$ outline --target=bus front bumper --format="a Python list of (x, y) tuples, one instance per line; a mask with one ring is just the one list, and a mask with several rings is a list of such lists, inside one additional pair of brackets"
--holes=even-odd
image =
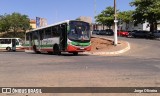
[(67, 50), (69, 52), (79, 52), (90, 51), (91, 50), (91, 46), (84, 47), (76, 46), (68, 45)]

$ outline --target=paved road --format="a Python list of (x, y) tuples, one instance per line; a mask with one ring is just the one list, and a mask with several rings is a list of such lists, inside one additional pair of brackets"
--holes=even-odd
[[(151, 40), (151, 39), (135, 38), (134, 38), (118, 37), (118, 40), (122, 40), (127, 41), (130, 43), (132, 50), (131, 50), (124, 55), (130, 56), (141, 57), (146, 58), (144, 57), (149, 58), (159, 58), (160, 56), (160, 51), (159, 53), (160, 45), (160, 39)], [(101, 34), (101, 37), (108, 38), (112, 38), (112, 39), (115, 37), (111, 36), (102, 36)]]
[[(131, 45), (131, 51), (117, 56), (93, 56), (81, 55), (77, 56), (67, 55), (59, 56), (44, 54), (35, 54), (20, 52), (0, 52), (0, 86), (11, 87), (9, 86), (18, 87), (160, 87), (160, 50), (159, 52), (160, 45), (159, 41), (139, 39), (123, 38), (118, 39), (129, 41)], [(30, 94), (27, 96), (85, 96), (159, 96), (159, 94), (108, 94), (110, 93), (104, 94), (97, 94), (90, 93), (86, 94), (50, 94), (36, 95)], [(6, 95), (6, 96), (10, 95), (19, 96), (23, 95), (11, 94)], [(0, 94), (0, 96), (5, 96), (5, 94)]]

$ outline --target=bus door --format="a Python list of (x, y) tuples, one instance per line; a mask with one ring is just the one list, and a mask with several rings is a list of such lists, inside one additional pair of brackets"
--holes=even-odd
[(16, 51), (16, 39), (12, 39), (12, 51)]
[(67, 24), (62, 24), (61, 26), (60, 39), (60, 46), (61, 50), (65, 51), (67, 44)]

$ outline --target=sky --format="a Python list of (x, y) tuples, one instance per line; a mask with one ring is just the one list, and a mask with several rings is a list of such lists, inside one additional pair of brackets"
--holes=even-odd
[[(106, 7), (113, 6), (114, 2), (114, 0), (0, 0), (0, 15), (4, 15), (5, 13), (10, 14), (14, 12), (17, 12), (23, 14), (28, 15), (30, 19), (36, 19), (36, 17), (46, 18), (48, 23), (48, 24), (52, 24), (58, 22), (66, 20), (73, 20), (81, 16), (88, 16), (92, 17), (93, 22), (94, 21), (95, 11), (96, 8), (96, 12), (97, 15), (103, 11)], [(134, 7), (132, 7), (128, 4), (134, 0), (116, 0), (117, 2), (117, 9), (121, 11), (134, 10)], [(95, 6), (96, 3), (96, 7)]]

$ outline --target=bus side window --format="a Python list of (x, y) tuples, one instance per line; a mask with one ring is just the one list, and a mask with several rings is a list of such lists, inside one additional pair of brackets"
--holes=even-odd
[(26, 39), (28, 42), (29, 38), (29, 33), (26, 33)]
[(3, 39), (3, 44), (11, 44), (11, 39)]
[(40, 40), (43, 40), (44, 34), (44, 30), (40, 30), (39, 32), (40, 36)]
[(52, 28), (52, 37), (56, 37), (56, 27), (54, 25)]
[(7, 44), (11, 44), (11, 39), (7, 39)]
[(59, 37), (59, 33), (60, 27), (59, 26), (56, 26), (52, 27), (52, 36), (55, 37)]
[(51, 27), (47, 28), (45, 30), (45, 38), (51, 38), (52, 36)]
[(0, 44), (5, 44), (4, 40), (6, 39), (0, 39)]
[(32, 41), (33, 37), (32, 38), (32, 33), (29, 33), (30, 40)]
[(33, 40), (38, 40), (38, 33), (39, 32), (35, 31), (33, 33)]
[(56, 37), (59, 37), (61, 32), (61, 28), (59, 24), (57, 27), (56, 33)]

